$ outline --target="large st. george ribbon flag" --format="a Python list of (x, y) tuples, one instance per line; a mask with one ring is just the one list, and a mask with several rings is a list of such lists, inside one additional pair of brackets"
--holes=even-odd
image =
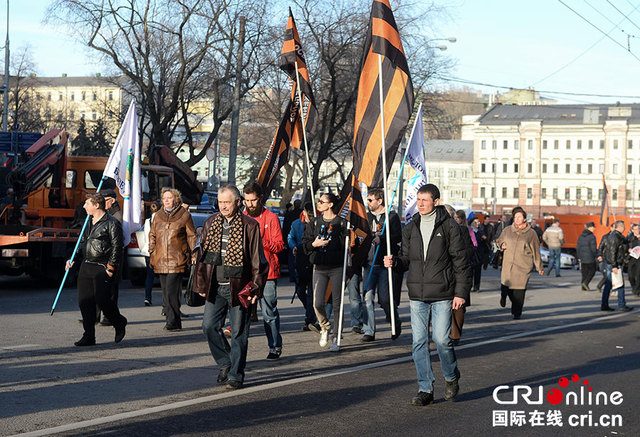
[(367, 258), (372, 241), (372, 235), (370, 229), (366, 211), (360, 186), (352, 171), (350, 172), (340, 193), (340, 202), (338, 210), (338, 214), (349, 222), (355, 236), (355, 243), (356, 251), (353, 256), (352, 263), (355, 266), (362, 266)]
[(129, 245), (131, 234), (141, 228), (143, 223), (140, 160), (140, 152), (135, 99), (130, 105), (102, 176), (113, 178), (120, 193), (124, 199), (123, 212), (123, 222), (124, 246)]
[(415, 170), (415, 174), (406, 183), (405, 216), (405, 224), (410, 221), (417, 211), (417, 190), (428, 182), (424, 154), (424, 134), (423, 129), (422, 106), (421, 104), (416, 117), (409, 145), (407, 151), (407, 159), (412, 168)]
[(373, 2), (358, 88), (354, 134), (354, 173), (359, 181), (368, 186), (383, 187), (383, 178), (388, 177), (391, 166), (386, 169), (387, 174), (382, 174), (381, 152), (382, 142), (380, 125), (381, 117), (379, 86), (379, 63), (378, 56), (382, 55), (382, 73), (386, 162), (392, 163), (412, 112), (414, 101), (413, 88), (407, 62), (394, 17), (388, 0), (374, 0)]
[[(286, 28), (285, 37), (281, 51), (280, 58), (280, 68), (287, 73), (292, 82), (291, 100), (297, 100), (298, 86), (302, 99), (302, 105), (296, 104), (299, 109), (301, 106), (307, 133), (311, 132), (317, 115), (317, 111), (315, 101), (310, 83), (310, 78), (300, 39), (291, 9), (289, 7), (289, 17)], [(290, 146), (298, 149), (304, 146), (301, 127), (293, 130), (291, 139)], [(302, 123), (302, 116), (299, 115), (300, 123)]]
[(610, 210), (608, 196), (608, 191), (607, 186), (605, 180), (604, 173), (602, 178), (603, 184), (603, 193), (601, 209), (600, 220), (600, 224), (608, 227), (610, 224), (609, 218)]

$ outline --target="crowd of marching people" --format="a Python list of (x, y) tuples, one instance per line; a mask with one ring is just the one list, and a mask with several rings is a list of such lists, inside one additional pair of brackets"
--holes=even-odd
[[(261, 186), (252, 181), (241, 190), (229, 184), (218, 189), (218, 210), (205, 221), (201, 234), (196, 232), (191, 215), (177, 190), (164, 187), (160, 202), (154, 204), (144, 227), (141, 251), (147, 256), (148, 273), (143, 304), (152, 305), (151, 289), (156, 275), (160, 278), (165, 331), (178, 331), (182, 328), (180, 307), (184, 275), (191, 271), (189, 290), (203, 297), (204, 309), (202, 328), (219, 373), (216, 381), (231, 390), (243, 387), (252, 309), (260, 306), (269, 360), (278, 360), (284, 351), (277, 300), (277, 282), (280, 277), (280, 253), (286, 250), (290, 276), (305, 314), (302, 330), (319, 332), (319, 346), (334, 352), (340, 351), (345, 288), (349, 301), (351, 329), (364, 343), (376, 341), (376, 306), (382, 307), (393, 341), (401, 335), (403, 323), (398, 312), (403, 279), (408, 290), (413, 358), (417, 373), (419, 392), (410, 402), (418, 407), (433, 402), (434, 381), (428, 343), (435, 342), (445, 379), (444, 399), (451, 400), (458, 394), (460, 377), (454, 348), (460, 340), (465, 317), (472, 293), (480, 293), (482, 272), (490, 266), (501, 269), (499, 306), (506, 307), (509, 300), (513, 319), (522, 317), (526, 291), (532, 271), (544, 276), (540, 247), (545, 243), (550, 253), (546, 274), (560, 276), (560, 250), (565, 238), (557, 220), (543, 232), (521, 207), (514, 207), (510, 217), (503, 215), (496, 225), (441, 203), (438, 187), (425, 183), (417, 192), (417, 212), (403, 228), (398, 214), (386, 208), (382, 189), (369, 189), (366, 198), (370, 245), (357, 238), (339, 211), (340, 200), (334, 193), (321, 193), (315, 205), (297, 201), (281, 226), (279, 218), (265, 206)], [(96, 307), (114, 328), (116, 343), (125, 338), (127, 321), (117, 307), (117, 286), (123, 259), (123, 231), (112, 203), (104, 199), (117, 196), (110, 191), (88, 195), (83, 208), (92, 220), (80, 239), (78, 293), (84, 332), (76, 346), (95, 346)], [(597, 247), (593, 223), (588, 223), (578, 242), (577, 254), (582, 266), (582, 288), (587, 291), (600, 262), (603, 273), (601, 310), (610, 312), (609, 297), (613, 290), (617, 295), (619, 311), (629, 311), (619, 277), (626, 267), (634, 294), (640, 295), (640, 227), (635, 223), (626, 237), (623, 221), (616, 221)]]

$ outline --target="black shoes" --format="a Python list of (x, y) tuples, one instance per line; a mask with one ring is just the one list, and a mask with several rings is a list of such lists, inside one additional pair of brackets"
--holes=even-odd
[(242, 381), (234, 380), (228, 380), (225, 387), (228, 390), (236, 390), (242, 388), (243, 384), (243, 382)]
[(370, 342), (375, 341), (375, 335), (366, 335), (366, 334), (361, 338), (361, 342)]
[(230, 370), (230, 368), (229, 367), (221, 369), (217, 378), (217, 383), (220, 384), (225, 384), (228, 380), (228, 374)]
[(613, 309), (611, 309), (613, 308), (606, 306), (608, 307), (601, 307), (601, 311), (603, 311), (610, 312), (615, 310)]
[(179, 326), (165, 325), (163, 329), (167, 331), (179, 331), (181, 330), (181, 326)]
[(458, 379), (451, 381), (445, 381), (445, 395), (444, 393), (445, 400), (449, 401), (454, 399), (457, 395), (459, 391), (459, 386), (458, 382), (459, 378)]
[(499, 303), (502, 308), (504, 308), (506, 305), (506, 296), (502, 296), (500, 297), (500, 301)]
[(625, 306), (617, 309), (618, 312), (628, 312), (633, 310), (633, 307)]
[(521, 315), (515, 315), (514, 313), (513, 318), (514, 320), (518, 320), (521, 319)]
[(353, 328), (352, 326), (352, 333), (357, 334), (363, 334), (363, 332), (362, 328), (358, 326), (354, 326)]
[(144, 301), (144, 305), (147, 306), (152, 306), (152, 303), (150, 299), (145, 299)]
[(402, 326), (401, 322), (398, 321), (397, 325), (396, 326), (396, 334), (392, 334), (391, 338), (392, 340), (396, 340), (401, 334), (402, 330)]
[(560, 274), (556, 274), (555, 277), (561, 277), (561, 275)]
[(112, 323), (107, 318), (103, 316), (102, 320), (100, 321), (100, 325), (103, 326), (112, 326)]
[(75, 342), (74, 345), (78, 347), (91, 346), (92, 346), (96, 344), (95, 339), (93, 339), (83, 336), (80, 340)]
[(267, 357), (265, 358), (268, 360), (278, 360), (282, 352), (282, 349), (280, 348), (271, 348)]
[(123, 322), (120, 327), (115, 329), (115, 342), (118, 343), (122, 341), (125, 336), (126, 332), (127, 319), (123, 316), (122, 317)]
[(424, 406), (428, 405), (432, 403), (434, 398), (432, 392), (424, 392), (420, 391), (411, 401), (411, 405), (416, 406)]

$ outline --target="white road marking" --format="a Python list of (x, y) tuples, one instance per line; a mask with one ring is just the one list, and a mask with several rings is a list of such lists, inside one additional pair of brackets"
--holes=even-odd
[(24, 345), (6, 346), (0, 347), (1, 350), (12, 350), (25, 349), (30, 348), (39, 347), (42, 345), (34, 344), (22, 344)]
[[(237, 396), (249, 394), (325, 378), (354, 372), (408, 362), (412, 360), (411, 355), (406, 357), (370, 363), (323, 373), (244, 388), (239, 391), (231, 391), (173, 403), (113, 415), (25, 433), (15, 435), (10, 437), (23, 436), (21, 437), (43, 436), (86, 428), (168, 411), (180, 409)], [(512, 339), (536, 335), (594, 323), (607, 320), (623, 317), (636, 312), (631, 312), (604, 316), (570, 324), (551, 327), (534, 331), (519, 333), (473, 343), (466, 344), (456, 347), (457, 350), (469, 349)], [(435, 355), (438, 351), (431, 351), (431, 355)]]

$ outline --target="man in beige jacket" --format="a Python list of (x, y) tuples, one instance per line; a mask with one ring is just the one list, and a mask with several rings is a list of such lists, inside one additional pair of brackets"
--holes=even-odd
[(543, 235), (543, 240), (549, 251), (549, 259), (547, 273), (549, 276), (555, 265), (555, 276), (560, 278), (561, 246), (565, 243), (563, 231), (560, 226), (560, 219), (554, 218), (552, 226), (546, 229)]

